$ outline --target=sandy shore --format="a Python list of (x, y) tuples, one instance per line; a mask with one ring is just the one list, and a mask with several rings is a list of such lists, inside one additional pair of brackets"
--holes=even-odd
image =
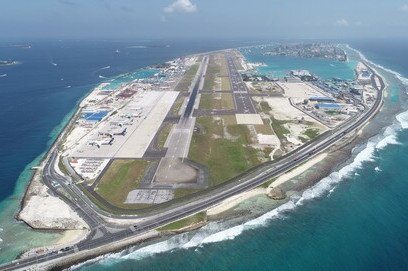
[(207, 210), (207, 215), (210, 216), (214, 216), (226, 211), (236, 206), (240, 203), (255, 196), (261, 195), (266, 193), (266, 189), (262, 188), (257, 188), (250, 191), (245, 192), (234, 196), (227, 199), (218, 205), (212, 208)]
[(301, 174), (326, 158), (328, 154), (326, 153), (321, 153), (303, 164), (277, 178), (275, 181), (271, 183), (267, 189), (266, 189), (268, 194), (270, 192), (272, 188), (277, 187), (289, 181), (297, 176)]
[(53, 244), (49, 246), (41, 247), (32, 249), (28, 251), (21, 255), (21, 258), (25, 258), (35, 256), (41, 255), (50, 251), (53, 251), (58, 250), (67, 246), (70, 246), (75, 244), (79, 242), (87, 237), (89, 233), (89, 230), (85, 229), (81, 229), (83, 230), (67, 230), (62, 233), (62, 237), (59, 239)]
[(280, 177), (270, 184), (268, 188), (257, 188), (232, 197), (227, 199), (218, 205), (206, 211), (208, 216), (215, 216), (227, 211), (235, 207), (239, 204), (251, 198), (256, 196), (268, 194), (272, 189), (272, 188), (277, 187), (289, 181), (297, 176), (301, 174), (326, 158), (328, 154), (326, 153), (322, 153), (313, 158), (307, 162), (297, 167), (291, 171), (280, 176)]

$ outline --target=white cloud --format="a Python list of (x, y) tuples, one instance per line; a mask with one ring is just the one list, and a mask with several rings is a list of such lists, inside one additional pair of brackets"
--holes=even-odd
[(175, 0), (173, 3), (168, 6), (164, 8), (164, 12), (169, 13), (179, 12), (184, 13), (189, 13), (197, 11), (197, 6), (190, 1), (192, 0)]
[(356, 24), (354, 25), (358, 26), (362, 26), (364, 24), (360, 21), (358, 21), (354, 23)]
[(343, 18), (344, 19), (340, 19), (336, 21), (336, 25), (344, 27), (348, 27), (350, 25), (348, 21), (347, 20)]
[(401, 11), (408, 12), (408, 4), (405, 4), (401, 6), (400, 9)]

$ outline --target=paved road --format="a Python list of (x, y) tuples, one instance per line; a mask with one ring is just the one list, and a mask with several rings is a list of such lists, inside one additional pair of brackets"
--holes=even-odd
[[(169, 210), (164, 211), (160, 214), (148, 217), (143, 221), (131, 227), (119, 231), (113, 232), (105, 231), (103, 238), (92, 239), (88, 239), (71, 248), (64, 252), (52, 252), (45, 255), (19, 260), (0, 266), (0, 270), (13, 270), (33, 267), (39, 264), (43, 264), (53, 260), (74, 254), (80, 251), (96, 248), (115, 242), (130, 236), (144, 233), (150, 230), (209, 208), (232, 196), (254, 188), (268, 180), (290, 170), (303, 163), (311, 157), (331, 146), (346, 136), (354, 132), (365, 124), (378, 110), (381, 106), (383, 101), (383, 96), (384, 84), (380, 77), (373, 72), (372, 82), (375, 82), (375, 77), (380, 78), (381, 88), (376, 87), (378, 94), (377, 99), (374, 105), (351, 123), (344, 124), (337, 129), (326, 134), (317, 140), (303, 146), (281, 160), (259, 168), (236, 182), (230, 184), (215, 192), (211, 195)], [(94, 213), (94, 211), (89, 209), (87, 201), (80, 199), (78, 209), (83, 215), (88, 216), (87, 221), (95, 225), (100, 222), (87, 212)], [(46, 175), (50, 178), (60, 178), (52, 174), (52, 168), (48, 168)], [(70, 190), (74, 193), (75, 189)], [(72, 185), (68, 187), (76, 187)]]
[(243, 81), (241, 76), (236, 67), (232, 53), (226, 53), (227, 64), (229, 69), (229, 76), (234, 99), (235, 107), (238, 114), (257, 114), (256, 110), (253, 104), (246, 85)]

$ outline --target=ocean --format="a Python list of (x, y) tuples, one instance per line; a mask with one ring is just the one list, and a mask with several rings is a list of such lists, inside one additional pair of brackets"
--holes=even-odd
[[(155, 244), (122, 252), (110, 254), (71, 268), (77, 270), (317, 270), (406, 270), (408, 265), (408, 202), (406, 198), (408, 187), (408, 174), (405, 170), (408, 165), (408, 112), (406, 108), (406, 87), (397, 78), (404, 80), (408, 75), (408, 41), (372, 40), (368, 41), (349, 41), (350, 45), (360, 51), (370, 60), (388, 70), (376, 67), (385, 76), (390, 89), (383, 111), (372, 121), (386, 127), (378, 130), (376, 135), (354, 149), (352, 158), (334, 170), (332, 174), (300, 194), (295, 196), (287, 203), (256, 218), (232, 226), (228, 221), (213, 222), (198, 231), (173, 237)], [(56, 74), (57, 79), (49, 78), (53, 68), (59, 67), (64, 61), (57, 58), (57, 53), (47, 58), (47, 54), (53, 50), (60, 52), (61, 44), (41, 45), (44, 55), (32, 55), (32, 61), (38, 61), (38, 68), (26, 68), (23, 78), (20, 70), (29, 61), (21, 58), (22, 66), (0, 68), (0, 74), (7, 73), (7, 77), (0, 78), (0, 90), (5, 98), (1, 99), (1, 127), (10, 127), (1, 131), (1, 138), (5, 143), (1, 150), (1, 191), (0, 238), (2, 238), (0, 256), (2, 261), (8, 260), (25, 246), (20, 238), (28, 238), (31, 247), (57, 238), (56, 234), (31, 232), (26, 226), (12, 221), (12, 215), (16, 210), (29, 174), (26, 166), (45, 150), (61, 127), (61, 120), (68, 117), (77, 102), (94, 85), (101, 81), (100, 75), (108, 77), (127, 72), (183, 54), (212, 50), (190, 44), (150, 49), (155, 51), (149, 58), (146, 53), (137, 52), (131, 57), (115, 61), (116, 44), (96, 45), (85, 45), (77, 43), (63, 55), (74, 71), (70, 83), (65, 83), (66, 73)], [(323, 66), (331, 63), (295, 59), (293, 63), (304, 62), (309, 69), (322, 76), (331, 76)], [(268, 63), (272, 70), (285, 71), (293, 67), (275, 58)], [(118, 69), (110, 74), (99, 74), (93, 72), (109, 65)], [(212, 44), (212, 49), (234, 46), (230, 44)], [(350, 76), (349, 71), (344, 67), (344, 77)], [(158, 51), (168, 50), (156, 59)], [(138, 53), (145, 61), (136, 61)], [(257, 63), (257, 58), (248, 59)], [(64, 83), (60, 82), (60, 77), (64, 77)], [(50, 69), (48, 73), (40, 68)], [(261, 200), (251, 204), (261, 204)], [(49, 61), (59, 64), (54, 66)], [(68, 84), (73, 87), (65, 89)]]

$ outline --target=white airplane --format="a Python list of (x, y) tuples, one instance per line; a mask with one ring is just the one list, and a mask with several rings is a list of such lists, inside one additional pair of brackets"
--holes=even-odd
[(113, 136), (112, 138), (108, 138), (104, 140), (99, 140), (90, 142), (89, 145), (94, 146), (98, 147), (96, 148), (101, 148), (102, 145), (112, 145), (114, 140)]

